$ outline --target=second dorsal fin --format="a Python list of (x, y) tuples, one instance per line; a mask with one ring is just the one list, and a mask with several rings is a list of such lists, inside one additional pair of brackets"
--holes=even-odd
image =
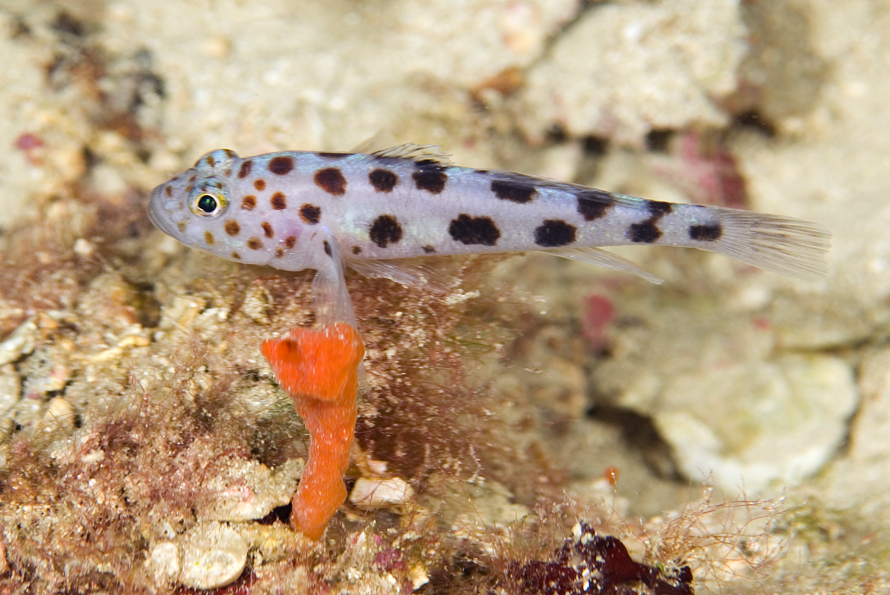
[(419, 162), (434, 162), (440, 165), (445, 166), (453, 165), (450, 154), (444, 153), (439, 145), (418, 145), (411, 143), (407, 143), (401, 145), (371, 152), (370, 154), (376, 157), (384, 157), (410, 159)]

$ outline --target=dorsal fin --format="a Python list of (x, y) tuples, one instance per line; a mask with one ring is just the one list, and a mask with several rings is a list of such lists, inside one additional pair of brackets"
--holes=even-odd
[(453, 165), (450, 154), (442, 152), (440, 145), (418, 145), (411, 143), (407, 143), (397, 146), (371, 152), (370, 155), (377, 157), (384, 157), (410, 159), (417, 162), (434, 162), (444, 166), (448, 166)]

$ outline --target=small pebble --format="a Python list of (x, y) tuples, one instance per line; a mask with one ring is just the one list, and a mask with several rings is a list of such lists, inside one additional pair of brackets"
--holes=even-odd
[(75, 426), (76, 413), (71, 403), (61, 397), (57, 397), (50, 400), (46, 410), (43, 415), (41, 425), (45, 432), (55, 432), (65, 430), (73, 430)]
[(401, 478), (395, 477), (393, 478), (381, 479), (359, 478), (356, 482), (350, 494), (350, 501), (357, 506), (364, 508), (378, 508), (402, 504), (414, 497), (414, 489)]
[(181, 542), (183, 550), (183, 566), (180, 576), (180, 583), (187, 587), (199, 589), (210, 589), (222, 587), (231, 583), (238, 578), (244, 569), (247, 561), (248, 545), (245, 539), (228, 525), (217, 522), (201, 523), (184, 535)]
[(0, 365), (8, 364), (17, 360), (22, 356), (31, 353), (35, 348), (38, 328), (34, 318), (30, 318), (19, 326), (7, 339), (0, 344)]
[(173, 542), (169, 541), (161, 541), (152, 546), (146, 565), (157, 584), (169, 583), (176, 580), (179, 576), (182, 569), (182, 555), (179, 546)]

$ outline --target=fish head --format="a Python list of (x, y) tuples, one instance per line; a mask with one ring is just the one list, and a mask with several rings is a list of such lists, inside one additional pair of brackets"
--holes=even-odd
[(242, 181), (237, 174), (242, 160), (231, 150), (221, 149), (207, 154), (200, 158), (193, 167), (154, 189), (148, 207), (149, 218), (156, 227), (187, 246), (204, 250), (226, 259), (249, 264), (267, 265), (275, 256), (275, 248), (250, 232), (253, 217), (243, 201)]

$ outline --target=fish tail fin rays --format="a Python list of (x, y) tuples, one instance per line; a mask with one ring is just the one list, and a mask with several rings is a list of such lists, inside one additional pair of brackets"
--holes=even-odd
[(818, 280), (827, 274), (826, 254), (831, 244), (831, 233), (819, 224), (786, 217), (739, 210), (721, 208), (719, 213), (722, 232), (720, 239), (713, 243), (713, 247), (698, 245), (696, 247), (726, 255), (762, 269), (805, 280)]

